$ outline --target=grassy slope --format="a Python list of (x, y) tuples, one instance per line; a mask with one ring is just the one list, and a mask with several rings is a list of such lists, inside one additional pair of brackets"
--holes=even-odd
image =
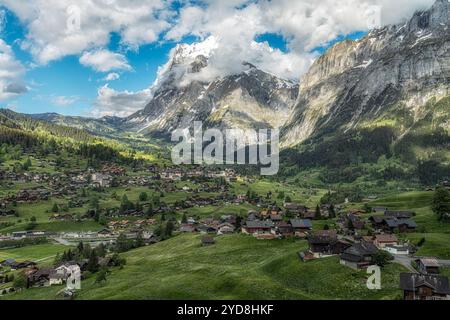
[[(398, 297), (398, 274), (404, 269), (394, 264), (387, 267), (383, 273), (383, 289), (379, 291), (369, 291), (365, 285), (367, 276), (363, 271), (357, 272), (340, 265), (336, 257), (305, 263), (300, 262), (296, 252), (306, 248), (306, 242), (290, 240), (276, 241), (259, 241), (249, 236), (235, 235), (217, 238), (217, 245), (209, 247), (200, 247), (200, 236), (192, 235), (182, 235), (156, 245), (139, 249), (126, 253), (127, 265), (121, 270), (114, 269), (106, 284), (94, 284), (94, 278), (83, 281), (83, 290), (77, 294), (79, 299), (296, 299), (394, 299)], [(28, 290), (19, 294), (6, 296), (10, 299), (53, 299), (61, 287)]]
[(53, 258), (57, 253), (61, 253), (69, 248), (63, 245), (55, 244), (41, 244), (43, 245), (28, 246), (20, 248), (10, 249), (0, 249), (0, 261), (10, 258), (20, 261), (25, 260), (40, 261), (44, 260), (48, 258)]
[(418, 214), (414, 218), (419, 227), (416, 233), (407, 234), (406, 238), (416, 243), (422, 238), (426, 239), (425, 243), (416, 254), (420, 256), (436, 256), (440, 258), (450, 258), (450, 224), (438, 222), (436, 216), (432, 211), (430, 207), (433, 195), (433, 192), (410, 192), (381, 199), (370, 204), (373, 205), (382, 205), (387, 207), (392, 210), (411, 210)]

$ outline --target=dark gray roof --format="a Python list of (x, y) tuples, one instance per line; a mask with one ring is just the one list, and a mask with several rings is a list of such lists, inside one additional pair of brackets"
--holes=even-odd
[(359, 262), (364, 256), (373, 255), (378, 252), (378, 249), (374, 244), (370, 243), (358, 243), (345, 250), (341, 257), (345, 260)]
[(270, 228), (274, 227), (274, 223), (271, 221), (263, 221), (255, 220), (253, 221), (246, 221), (246, 227), (251, 228)]
[(447, 277), (438, 275), (427, 275), (411, 273), (400, 273), (400, 289), (410, 291), (415, 291), (414, 289), (419, 287), (426, 286), (432, 288), (435, 293), (441, 294), (445, 294), (449, 295), (450, 293), (449, 281)]
[(308, 229), (312, 228), (312, 224), (310, 220), (306, 219), (291, 219), (290, 222), (293, 228), (303, 228)]
[(413, 212), (409, 211), (386, 211), (385, 214), (386, 217), (398, 218), (403, 219), (411, 218), (414, 214)]
[(389, 227), (394, 228), (398, 227), (401, 225), (407, 225), (409, 229), (410, 228), (417, 228), (417, 226), (416, 222), (410, 219), (385, 219), (386, 222)]

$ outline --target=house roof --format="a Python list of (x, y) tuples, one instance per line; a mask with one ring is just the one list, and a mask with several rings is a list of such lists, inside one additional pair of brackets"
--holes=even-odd
[(416, 228), (417, 226), (416, 222), (410, 219), (385, 219), (387, 225), (391, 228), (396, 228), (402, 225), (407, 225), (408, 228)]
[(390, 234), (380, 234), (375, 236), (375, 240), (378, 242), (398, 242), (398, 237), (397, 239), (396, 235)]
[(249, 228), (255, 228), (268, 229), (273, 227), (274, 225), (275, 224), (271, 221), (263, 221), (256, 220), (252, 221), (247, 221), (246, 223), (246, 227)]
[(416, 261), (420, 261), (425, 267), (440, 267), (440, 265), (437, 259), (433, 258), (421, 258), (416, 260)]
[(388, 217), (399, 218), (404, 219), (411, 218), (414, 214), (413, 212), (409, 211), (385, 211), (385, 216)]
[(312, 224), (310, 220), (304, 219), (291, 219), (290, 222), (293, 228), (305, 228), (310, 229), (312, 228)]
[(450, 291), (449, 282), (447, 277), (438, 275), (427, 275), (411, 273), (400, 273), (400, 289), (410, 291), (415, 291), (415, 289), (419, 287), (426, 286), (432, 288), (435, 293), (440, 294), (445, 294), (449, 295)]
[(378, 250), (376, 246), (371, 243), (358, 243), (345, 250), (341, 257), (345, 260), (359, 262), (362, 257), (375, 254)]

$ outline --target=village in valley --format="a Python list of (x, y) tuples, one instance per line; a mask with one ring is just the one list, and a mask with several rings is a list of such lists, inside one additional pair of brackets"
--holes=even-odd
[[(19, 172), (0, 170), (1, 191), (0, 196), (0, 294), (1, 298), (39, 297), (40, 291), (44, 292), (43, 298), (56, 299), (74, 299), (83, 294), (84, 283), (89, 283), (89, 287), (102, 287), (113, 281), (115, 274), (127, 270), (130, 255), (141, 248), (158, 248), (178, 239), (192, 240), (193, 260), (197, 251), (207, 249), (212, 255), (225, 249), (221, 246), (228, 241), (234, 241), (252, 246), (273, 245), (283, 254), (285, 245), (290, 261), (294, 261), (292, 275), (307, 273), (309, 265), (322, 263), (352, 276), (342, 280), (346, 286), (358, 285), (368, 299), (372, 297), (369, 289), (365, 288), (366, 269), (374, 264), (389, 273), (389, 283), (381, 283), (389, 288), (385, 294), (390, 298), (432, 300), (447, 299), (450, 293), (448, 277), (450, 273), (450, 242), (436, 244), (436, 238), (448, 239), (448, 233), (432, 211), (432, 203), (438, 192), (449, 193), (450, 185), (445, 181), (439, 186), (422, 191), (410, 191), (382, 198), (369, 194), (357, 201), (347, 197), (342, 201), (335, 201), (337, 191), (315, 188), (295, 187), (285, 182), (265, 180), (240, 174), (231, 168), (159, 166), (147, 165), (132, 169), (106, 162), (96, 169), (58, 171), (51, 173), (39, 168), (39, 160), (28, 160), (30, 167), (36, 169)], [(69, 290), (66, 285), (76, 270), (81, 274), (81, 291)], [(148, 282), (157, 281), (152, 271), (148, 271)]]

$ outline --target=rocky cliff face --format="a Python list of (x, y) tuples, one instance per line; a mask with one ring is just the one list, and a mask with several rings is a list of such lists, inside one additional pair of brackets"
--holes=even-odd
[(298, 85), (262, 71), (250, 64), (243, 62), (243, 72), (237, 74), (224, 77), (205, 76), (203, 69), (207, 67), (210, 58), (216, 48), (214, 38), (209, 38), (204, 42), (191, 45), (178, 45), (172, 53), (169, 61), (160, 71), (156, 82), (153, 88), (153, 98), (144, 110), (138, 112), (127, 119), (126, 126), (130, 129), (142, 132), (156, 132), (169, 133), (172, 129), (192, 127), (194, 121), (204, 121), (210, 126), (217, 126), (223, 128), (258, 128), (279, 127), (284, 124), (290, 113), (298, 93)]
[[(282, 131), (284, 147), (294, 146), (311, 137), (340, 130), (344, 132), (361, 126), (368, 122), (375, 121), (394, 106), (401, 105), (415, 122), (424, 118), (429, 112), (425, 106), (431, 98), (438, 100), (449, 95), (450, 73), (450, 42), (449, 15), (450, 5), (447, 0), (438, 0), (432, 8), (427, 11), (416, 13), (409, 22), (372, 31), (365, 37), (357, 41), (345, 41), (337, 44), (315, 62), (308, 73), (301, 79), (300, 93), (293, 112)], [(441, 124), (446, 130), (450, 129), (448, 121)], [(405, 133), (409, 127), (405, 124), (400, 125)]]

